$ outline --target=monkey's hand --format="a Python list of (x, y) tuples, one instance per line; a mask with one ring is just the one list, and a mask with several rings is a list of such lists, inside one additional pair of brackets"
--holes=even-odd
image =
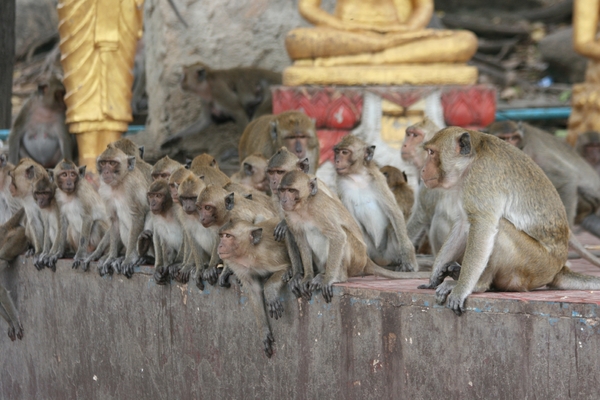
[(266, 334), (264, 334), (263, 344), (265, 353), (268, 358), (270, 358), (273, 354), (273, 349), (274, 337), (268, 328)]
[(203, 280), (207, 280), (210, 285), (214, 286), (217, 282), (219, 278), (219, 272), (217, 268), (215, 267), (209, 267), (204, 270), (204, 271), (202, 275)]
[(299, 285), (299, 289), (301, 293), (302, 298), (303, 298), (307, 301), (308, 301), (312, 298), (312, 294), (311, 283), (313, 278), (311, 277), (307, 277), (309, 278), (302, 278), (302, 280)]
[(288, 285), (293, 294), (298, 298), (302, 297), (303, 295), (302, 290), (303, 280), (303, 276), (300, 274), (298, 274), (294, 276), (289, 280)]
[(45, 262), (46, 267), (50, 268), (54, 273), (56, 270), (56, 266), (58, 259), (62, 258), (63, 255), (60, 253), (56, 253), (46, 257)]
[(25, 253), (24, 253), (26, 258), (31, 257), (35, 255), (35, 248), (30, 245), (29, 246)]
[(169, 281), (169, 276), (168, 269), (163, 266), (158, 266), (155, 268), (155, 272), (153, 276), (156, 283), (156, 284), (161, 285), (165, 285), (170, 282)]
[(286, 270), (286, 271), (282, 276), (282, 281), (285, 283), (287, 283), (292, 279), (293, 275), (293, 271), (292, 267), (291, 267)]
[(194, 266), (192, 265), (185, 265), (177, 269), (179, 270), (175, 272), (175, 277), (174, 275), (175, 280), (181, 283), (188, 283), (191, 275), (192, 270), (193, 272)]
[(99, 262), (98, 265), (98, 271), (100, 276), (103, 276), (107, 274), (113, 275), (113, 261), (116, 260), (110, 257), (107, 257), (103, 262)]
[(140, 256), (142, 256), (146, 255), (150, 248), (153, 244), (152, 240), (153, 238), (153, 232), (150, 230), (145, 230), (140, 233), (140, 234), (138, 238), (137, 245), (137, 251)]
[(42, 254), (38, 254), (33, 256), (33, 263), (36, 269), (39, 271), (45, 268), (45, 256), (42, 252)]
[(275, 228), (274, 231), (274, 237), (276, 241), (280, 242), (284, 240), (288, 228), (287, 223), (285, 219), (282, 219)]
[(203, 275), (202, 271), (198, 271), (196, 274), (195, 281), (196, 285), (199, 290), (203, 291), (205, 287), (203, 281)]
[(453, 261), (446, 264), (434, 275), (433, 272), (428, 284), (418, 286), (419, 289), (435, 289), (444, 281), (445, 277), (450, 276), (453, 280), (458, 280), (460, 274), (461, 266), (457, 262)]
[[(169, 265), (168, 264), (167, 270), (168, 268), (168, 273), (171, 279), (173, 279), (177, 280), (177, 276), (184, 266), (180, 263), (173, 263)], [(182, 282), (182, 283), (186, 283), (187, 281), (186, 282)]]
[(469, 293), (463, 294), (461, 289), (458, 285), (458, 281), (444, 281), (436, 290), (436, 303), (440, 305), (447, 301), (447, 307), (451, 308), (456, 315), (460, 316), (465, 310), (464, 306), (464, 302)]
[(326, 284), (325, 281), (325, 274), (319, 273), (311, 280), (310, 287), (311, 291), (319, 290), (320, 289), (326, 302), (330, 303), (333, 296), (333, 287), (331, 282)]
[(230, 269), (223, 268), (223, 270), (220, 275), (218, 281), (219, 286), (226, 288), (230, 288), (231, 287), (231, 283), (229, 281), (230, 276), (234, 274), (233, 273)]

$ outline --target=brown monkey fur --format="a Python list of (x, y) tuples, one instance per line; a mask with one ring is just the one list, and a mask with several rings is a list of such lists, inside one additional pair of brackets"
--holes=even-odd
[(220, 170), (216, 161), (211, 155), (205, 153), (198, 156), (193, 159), (189, 169), (195, 174), (203, 179), (206, 185), (211, 185), (224, 186), (231, 182), (228, 176)]
[(56, 261), (64, 256), (65, 248), (65, 222), (61, 217), (60, 210), (55, 197), (56, 187), (51, 175), (43, 175), (33, 184), (33, 197), (41, 212), (43, 227), (43, 239), (42, 252), (34, 265), (40, 269), (45, 266), (56, 272)]
[(422, 272), (413, 273), (389, 271), (375, 264), (367, 255), (367, 249), (361, 230), (352, 216), (339, 200), (329, 197), (319, 189), (317, 180), (300, 171), (294, 171), (284, 174), (279, 187), (280, 202), (289, 228), (296, 239), (302, 260), (302, 265), (311, 266), (315, 260), (319, 273), (315, 276), (312, 268), (304, 268), (304, 276), (303, 285), (308, 286), (310, 291), (321, 289), (326, 302), (330, 302), (333, 294), (332, 284), (340, 282), (344, 282), (350, 277), (372, 274), (393, 279), (416, 278), (429, 275)]
[(8, 172), (14, 169), (14, 165), (8, 162), (8, 158), (7, 154), (0, 154), (0, 224), (2, 224), (9, 220), (21, 207), (19, 203), (12, 195), (9, 188), (11, 180)]
[[(600, 290), (600, 278), (574, 273), (566, 266), (569, 237), (569, 222), (557, 191), (541, 169), (525, 154), (509, 144), (491, 135), (451, 126), (439, 132), (423, 146), (428, 154), (421, 177), (428, 188), (441, 188), (454, 198), (456, 218), (450, 234), (436, 258), (429, 284), (422, 287), (436, 288), (436, 300), (440, 305), (444, 303), (459, 315), (465, 310), (465, 299), (473, 292), (482, 292), (492, 288), (508, 291), (529, 291), (546, 285), (555, 289), (576, 289)], [(457, 281), (444, 280), (443, 267), (454, 260), (464, 251), (460, 275)]]
[[(136, 156), (129, 156), (116, 147), (108, 148), (97, 158), (97, 169), (101, 177), (101, 185), (99, 191), (100, 196), (105, 202), (110, 219), (110, 232), (104, 236), (109, 238), (109, 255), (99, 267), (100, 276), (115, 270), (129, 278), (133, 275), (133, 269), (138, 258), (137, 249), (137, 240), (144, 227), (146, 214), (149, 210), (146, 198), (146, 190), (149, 184), (150, 174), (145, 175), (140, 169), (136, 168)], [(119, 241), (125, 248), (125, 259), (119, 258)], [(96, 260), (102, 253), (96, 250), (87, 260)]]
[[(80, 266), (86, 272), (89, 265), (84, 262), (90, 253), (94, 252), (101, 242), (109, 228), (109, 219), (105, 204), (98, 193), (86, 179), (86, 166), (78, 167), (71, 161), (63, 160), (51, 171), (57, 186), (56, 197), (62, 218), (66, 221), (66, 241), (71, 249), (76, 252), (74, 258), (72, 267), (76, 269)], [(105, 242), (105, 247), (109, 243)]]
[(240, 170), (231, 176), (231, 181), (248, 187), (258, 191), (266, 193), (270, 192), (269, 187), (269, 183), (266, 172), (268, 160), (261, 154), (255, 153), (245, 158), (241, 163)]
[(178, 192), (178, 188), (181, 183), (189, 176), (195, 176), (191, 171), (182, 166), (175, 170), (170, 176), (168, 180), (170, 190), (173, 201), (179, 203)]
[(577, 152), (591, 165), (598, 174), (600, 174), (600, 133), (593, 131), (589, 131), (578, 135), (576, 145), (575, 147)]
[(66, 106), (64, 102), (65, 89), (61, 81), (55, 76), (51, 76), (48, 81), (38, 85), (38, 89), (23, 105), (15, 120), (8, 138), (9, 150), (9, 161), (13, 164), (17, 164), (20, 158), (31, 158), (45, 167), (52, 167), (62, 158), (68, 158), (72, 159), (75, 155), (76, 144), (72, 135), (68, 133), (65, 121)]
[(419, 171), (423, 167), (426, 155), (422, 148), (421, 144), (423, 143), (425, 137), (433, 137), (431, 136), (441, 129), (426, 116), (423, 120), (406, 128), (406, 132), (401, 151), (401, 158), (405, 161), (414, 165)]
[(165, 156), (157, 161), (152, 168), (151, 172), (151, 176), (153, 181), (160, 178), (164, 179), (168, 181), (172, 173), (184, 166), (183, 165), (167, 156)]
[(253, 153), (260, 153), (269, 159), (281, 146), (285, 146), (300, 159), (307, 157), (310, 163), (309, 173), (315, 174), (319, 164), (320, 147), (316, 132), (314, 121), (300, 111), (287, 111), (277, 115), (265, 115), (251, 122), (244, 131), (239, 143), (239, 156), (242, 160)]
[(134, 156), (136, 160), (135, 164), (137, 169), (139, 169), (149, 184), (151, 181), (151, 177), (152, 165), (143, 160), (142, 153), (143, 155), (143, 146), (142, 148), (129, 139), (125, 138), (120, 138), (120, 139), (111, 143), (106, 147), (109, 149), (116, 148), (122, 151), (128, 156)]
[(334, 146), (337, 190), (341, 201), (355, 219), (361, 230), (368, 249), (369, 257), (380, 265), (389, 265), (395, 267), (396, 271), (413, 271), (418, 269), (414, 247), (407, 235), (405, 219), (397, 204), (393, 194), (386, 182), (385, 178), (372, 159), (374, 154), (375, 146), (370, 146), (355, 136), (350, 134), (344, 137), (339, 143)]
[[(6, 222), (0, 226), (0, 237), (2, 240), (0, 243), (0, 272), (6, 270), (10, 265), (9, 263), (18, 256), (26, 251), (28, 243), (25, 233), (25, 228), (20, 224), (25, 215), (25, 210), (21, 208)], [(10, 293), (2, 283), (0, 283), (0, 315), (8, 322), (8, 336), (12, 341), (23, 338), (23, 327), (20, 321), (19, 315), (11, 296)]]
[(263, 346), (266, 356), (270, 358), (273, 353), (273, 346), (274, 340), (267, 315), (267, 310), (271, 317), (278, 319), (283, 315), (283, 306), (279, 299), (284, 283), (282, 277), (291, 265), (285, 245), (274, 240), (271, 233), (279, 220), (273, 219), (254, 224), (241, 220), (233, 220), (222, 227), (219, 231), (218, 255), (225, 262), (241, 282), (243, 291), (247, 293), (251, 303), (261, 335)]
[(414, 203), (414, 192), (407, 182), (407, 178), (406, 174), (395, 167), (387, 165), (381, 168), (380, 170), (386, 179), (388, 186), (394, 195), (396, 202), (400, 208), (406, 221), (408, 221), (412, 207)]

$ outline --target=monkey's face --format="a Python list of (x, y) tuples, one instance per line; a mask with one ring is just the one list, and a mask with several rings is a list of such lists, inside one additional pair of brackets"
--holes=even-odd
[(414, 127), (407, 128), (405, 138), (401, 150), (401, 157), (404, 161), (409, 162), (413, 162), (420, 144), (424, 141), (424, 133), (421, 129)]
[(169, 189), (171, 197), (174, 200), (172, 201), (178, 202), (179, 200), (178, 190), (179, 186), (180, 183), (178, 182), (172, 181), (174, 182), (169, 182)]
[(155, 181), (158, 179), (162, 179), (169, 180), (171, 173), (170, 171), (153, 171), (151, 174), (152, 180)]
[(234, 235), (231, 231), (226, 230), (220, 232), (219, 235), (220, 239), (218, 247), (218, 251), (219, 257), (223, 260), (227, 260), (233, 258), (238, 252), (238, 248), (239, 246), (238, 241)]
[(58, 173), (56, 177), (57, 186), (64, 192), (68, 194), (72, 193), (75, 191), (78, 181), (79, 177), (79, 173), (75, 170), (70, 169), (68, 170), (63, 170)]
[(50, 206), (52, 200), (54, 196), (51, 190), (47, 189), (43, 190), (42, 188), (42, 190), (38, 190), (34, 191), (34, 198), (39, 208), (44, 209)]
[(296, 155), (298, 158), (302, 158), (306, 157), (307, 150), (309, 142), (309, 138), (306, 133), (302, 132), (292, 132), (283, 138), (283, 143), (289, 151)]
[(121, 164), (120, 160), (116, 159), (99, 159), (97, 163), (97, 168), (99, 172), (103, 182), (108, 185), (112, 185), (118, 183), (121, 172)]
[(597, 166), (600, 162), (600, 143), (590, 143), (586, 145), (585, 145), (583, 149), (583, 152), (582, 156), (591, 164), (595, 166)]
[(343, 147), (334, 147), (335, 159), (335, 168), (338, 175), (348, 175), (351, 171), (351, 167), (355, 161), (353, 157), (353, 152), (351, 149)]
[(267, 175), (269, 183), (270, 188), (272, 192), (273, 193), (277, 193), (281, 180), (283, 176), (287, 171), (277, 168), (271, 168), (267, 170)]
[(435, 188), (440, 186), (442, 181), (441, 176), (439, 150), (436, 146), (428, 146), (425, 148), (427, 155), (424, 166), (421, 172), (421, 178), (424, 184), (428, 188)]
[(193, 214), (197, 212), (198, 210), (196, 206), (197, 196), (179, 196), (179, 201), (182, 206), (183, 209), (186, 214)]
[(280, 186), (278, 189), (279, 196), (281, 208), (285, 211), (294, 211), (298, 204), (300, 199), (300, 195), (299, 190), (293, 187)]
[(192, 92), (200, 96), (204, 100), (208, 102), (212, 102), (213, 98), (210, 83), (206, 80), (207, 73), (206, 66), (199, 64), (198, 64), (187, 67), (184, 68), (181, 84), (183, 90)]
[(217, 208), (214, 203), (208, 202), (201, 202), (198, 207), (201, 214), (201, 222), (204, 228), (208, 228), (212, 226), (216, 223), (218, 219)]
[(165, 203), (165, 197), (164, 193), (160, 192), (148, 192), (147, 195), (149, 205), (151, 210), (153, 214), (160, 214), (163, 210), (163, 206)]
[(521, 149), (522, 147), (522, 138), (521, 134), (517, 131), (516, 132), (506, 133), (496, 134), (497, 137), (512, 145)]

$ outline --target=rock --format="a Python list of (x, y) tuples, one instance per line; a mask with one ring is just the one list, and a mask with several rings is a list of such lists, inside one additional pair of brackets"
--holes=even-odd
[(548, 35), (539, 42), (538, 46), (542, 59), (549, 64), (548, 72), (555, 82), (566, 83), (576, 83), (584, 80), (587, 63), (587, 58), (577, 53), (573, 47), (573, 31), (572, 27), (567, 27), (556, 31)]

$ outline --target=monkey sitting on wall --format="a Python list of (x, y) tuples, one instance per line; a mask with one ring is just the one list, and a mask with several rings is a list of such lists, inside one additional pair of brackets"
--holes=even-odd
[(65, 122), (65, 117), (66, 106), (64, 102), (65, 89), (61, 81), (54, 74), (48, 81), (38, 86), (38, 90), (24, 103), (12, 126), (8, 139), (9, 151), (9, 161), (16, 165), (21, 158), (30, 158), (47, 168), (53, 167), (62, 158), (74, 159), (76, 150), (75, 140), (68, 132)]
[(241, 184), (255, 190), (267, 193), (269, 192), (269, 182), (266, 174), (267, 164), (267, 159), (261, 154), (258, 153), (247, 156), (242, 162), (240, 166), (240, 170), (231, 176), (231, 181), (235, 183)]
[(33, 184), (33, 197), (41, 212), (43, 227), (43, 248), (36, 264), (37, 268), (48, 267), (54, 272), (56, 271), (56, 261), (64, 256), (65, 250), (65, 227), (66, 221), (61, 216), (60, 210), (55, 197), (56, 187), (51, 174), (42, 176)]
[(290, 262), (286, 248), (284, 244), (276, 242), (270, 233), (278, 222), (277, 218), (255, 224), (240, 220), (233, 220), (222, 227), (219, 231), (218, 255), (230, 267), (242, 284), (242, 290), (247, 293), (251, 303), (261, 335), (265, 353), (269, 359), (273, 353), (273, 345), (274, 341), (267, 315), (266, 308), (272, 318), (279, 319), (283, 312), (283, 306), (279, 299), (281, 291), (284, 285), (282, 278), (290, 266)]
[(401, 210), (406, 221), (408, 221), (409, 216), (414, 203), (414, 192), (408, 184), (406, 174), (395, 167), (387, 165), (381, 168), (380, 170), (386, 179), (388, 186), (392, 192), (397, 203)]
[[(506, 291), (529, 291), (546, 285), (554, 289), (577, 290), (600, 290), (600, 278), (574, 273), (566, 265), (570, 230), (567, 215), (556, 190), (544, 173), (527, 155), (505, 142), (491, 135), (455, 127), (442, 130), (423, 145), (428, 155), (421, 176), (427, 188), (440, 188), (454, 199), (456, 218), (450, 234), (436, 257), (428, 288), (436, 288), (436, 300), (439, 305), (445, 303), (458, 315), (465, 311), (465, 299), (473, 292), (482, 292), (493, 288)], [(442, 268), (464, 252), (458, 281), (444, 280)]]

